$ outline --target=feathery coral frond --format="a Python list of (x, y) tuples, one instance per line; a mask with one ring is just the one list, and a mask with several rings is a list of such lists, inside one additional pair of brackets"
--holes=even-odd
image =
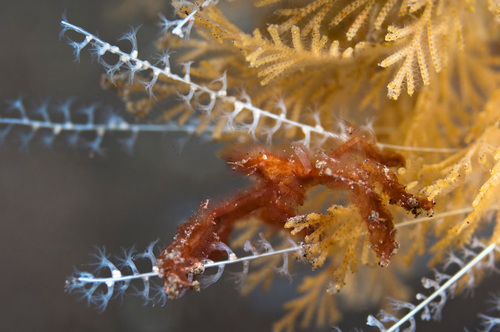
[[(233, 142), (264, 141), (279, 148), (256, 145), (247, 149), (235, 145), (227, 158), (234, 169), (258, 179), (249, 190), (229, 197), (220, 204), (202, 203), (197, 213), (180, 228), (172, 244), (160, 252), (157, 274), (165, 279), (164, 292), (173, 299), (190, 289), (197, 289), (217, 281), (228, 261), (242, 262), (243, 268), (235, 277), (244, 294), (261, 283), (268, 287), (274, 270), (288, 277), (289, 254), (297, 252), (314, 267), (324, 270), (305, 279), (299, 289), (303, 296), (285, 305), (286, 315), (273, 326), (276, 331), (292, 331), (300, 319), (304, 328), (315, 318), (319, 327), (341, 318), (332, 294), (341, 291), (354, 299), (353, 286), (390, 283), (384, 291), (399, 287), (394, 270), (354, 276), (350, 273), (376, 264), (398, 268), (413, 261), (416, 254), (433, 253), (431, 264), (459, 265), (463, 278), (449, 276), (455, 292), (467, 291), (495, 266), (492, 252), (500, 240), (500, 201), (499, 58), (496, 52), (498, 9), (497, 1), (405, 0), (312, 0), (301, 2), (278, 0), (257, 0), (257, 8), (267, 7), (253, 27), (243, 29), (212, 1), (174, 1), (179, 18), (171, 21), (162, 18), (163, 33), (158, 44), (165, 52), (156, 66), (139, 58), (134, 31), (126, 35), (133, 48), (128, 53), (63, 20), (63, 33), (70, 30), (84, 37), (82, 41), (69, 40), (77, 59), (83, 48), (91, 48), (108, 75), (102, 84), (118, 93), (132, 114), (147, 119), (159, 111), (163, 120), (175, 120), (180, 127), (196, 123), (196, 133), (211, 132), (212, 138)], [(436, 279), (425, 279), (424, 287), (435, 290), (434, 296), (418, 295), (419, 305), (395, 301), (395, 308), (413, 310), (406, 318), (414, 327), (416, 311), (423, 310), (424, 319), (439, 318), (446, 296), (440, 285), (449, 277), (436, 272)], [(269, 231), (292, 236), (303, 244), (277, 250), (262, 236), (255, 242), (246, 241), (259, 232), (259, 222)], [(262, 258), (260, 268), (250, 273), (247, 259), (237, 259), (232, 248), (238, 248)], [(392, 204), (414, 214), (436, 209), (436, 216), (404, 222)], [(480, 242), (473, 238), (483, 224), (494, 223), (493, 231)], [(384, 329), (383, 322), (400, 320), (385, 311), (379, 321), (371, 316), (370, 323)], [(229, 247), (231, 233), (241, 223), (246, 225), (236, 243)], [(400, 242), (407, 255), (401, 260), (395, 256)], [(21, 120), (31, 118), (16, 103)], [(464, 256), (450, 254), (450, 248), (462, 248)], [(217, 268), (215, 275), (202, 275), (207, 267)], [(119, 57), (116, 63), (106, 62), (104, 55)], [(381, 148), (402, 150), (406, 158)], [(475, 263), (474, 269), (465, 263), (470, 257)], [(487, 253), (476, 256), (476, 251), (486, 249)], [(110, 297), (105, 288), (101, 300)], [(103, 266), (114, 271), (106, 259)], [(315, 187), (317, 196), (306, 191)]]

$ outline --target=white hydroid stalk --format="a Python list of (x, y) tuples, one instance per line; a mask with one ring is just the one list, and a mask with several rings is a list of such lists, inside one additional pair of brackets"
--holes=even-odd
[(258, 255), (251, 255), (238, 258), (231, 260), (218, 261), (216, 262), (205, 264), (204, 265), (205, 268), (216, 267), (222, 265), (232, 264), (249, 261), (275, 255), (278, 255), (300, 251), (303, 248), (300, 246), (295, 246), (287, 248), (274, 251), (262, 253)]
[[(311, 142), (311, 134), (315, 134), (324, 139), (329, 138), (342, 141), (348, 140), (347, 134), (338, 134), (325, 130), (319, 123), (313, 126), (286, 118), (286, 110), (278, 114), (262, 109), (254, 105), (248, 97), (241, 100), (227, 94), (225, 77), (221, 78), (222, 86), (221, 90), (214, 90), (192, 81), (189, 72), (190, 63), (186, 64), (186, 74), (182, 76), (172, 73), (168, 61), (168, 57), (162, 60), (163, 64), (162, 68), (147, 61), (138, 58), (138, 52), (135, 46), (135, 30), (125, 38), (131, 40), (133, 48), (130, 53), (124, 52), (120, 48), (102, 40), (96, 36), (81, 28), (62, 19), (61, 24), (63, 28), (61, 35), (70, 30), (85, 36), (82, 42), (69, 41), (69, 43), (73, 48), (77, 60), (82, 49), (88, 46), (92, 46), (100, 63), (107, 68), (108, 75), (113, 75), (117, 70), (127, 67), (131, 75), (143, 71), (151, 71), (153, 76), (145, 87), (150, 91), (161, 75), (176, 82), (189, 86), (190, 90), (187, 96), (182, 96), (188, 104), (194, 96), (205, 94), (212, 100), (208, 109), (203, 109), (208, 114), (215, 105), (214, 100), (233, 106), (233, 110), (227, 115), (230, 123), (244, 110), (251, 111), (253, 122), (247, 126), (249, 134), (255, 137), (255, 132), (261, 118), (273, 119), (275, 125), (271, 130), (271, 136), (283, 126), (295, 127), (301, 130), (303, 136), (302, 143), (308, 147)], [(447, 153), (456, 152), (455, 149), (444, 148), (408, 147), (379, 143), (378, 146), (385, 148), (426, 152)], [(106, 52), (118, 56), (119, 60), (113, 66), (107, 63), (101, 58)]]
[(448, 280), (439, 288), (423, 301), (421, 302), (413, 309), (406, 315), (393, 325), (387, 329), (387, 332), (393, 332), (398, 330), (400, 326), (407, 322), (408, 320), (412, 318), (420, 311), (424, 308), (437, 297), (444, 292), (454, 284), (464, 275), (483, 259), (492, 252), (496, 248), (496, 244), (491, 244), (481, 251), (478, 255), (462, 268)]
[[(252, 113), (254, 121), (258, 123), (258, 119), (262, 117), (270, 118), (274, 120), (278, 123), (300, 128), (304, 134), (306, 142), (310, 142), (310, 134), (314, 133), (332, 138), (346, 140), (345, 136), (326, 131), (320, 126), (310, 126), (286, 118), (283, 113), (279, 115), (259, 108), (255, 106), (249, 101), (242, 101), (233, 96), (228, 96), (224, 85), (218, 92), (205, 86), (192, 82), (189, 73), (183, 76), (178, 75), (171, 72), (169, 64), (165, 64), (165, 68), (161, 68), (138, 58), (138, 53), (135, 48), (129, 53), (122, 51), (119, 47), (111, 45), (83, 29), (62, 19), (63, 35), (67, 30), (71, 30), (86, 36), (82, 43), (70, 42), (75, 51), (75, 55), (78, 57), (81, 50), (88, 45), (93, 46), (96, 50), (99, 59), (107, 52), (119, 56), (119, 62), (113, 66), (100, 62), (104, 65), (112, 68), (111, 72), (118, 70), (121, 66), (128, 65), (129, 68), (133, 68), (134, 73), (140, 71), (151, 70), (153, 74), (152, 82), (156, 82), (159, 76), (161, 75), (182, 84), (188, 85), (193, 94), (205, 93), (209, 95), (211, 99), (217, 99), (225, 103), (231, 104), (235, 107), (231, 115), (233, 119), (243, 110), (248, 110)], [(251, 127), (250, 131), (255, 132), (255, 128)]]
[(156, 132), (163, 133), (172, 132), (195, 133), (197, 128), (197, 125), (183, 125), (182, 127), (174, 123), (154, 124), (139, 124), (129, 123), (125, 121), (104, 123), (100, 124), (61, 123), (42, 121), (28, 119), (30, 120), (15, 118), (0, 118), (0, 124), (26, 126), (30, 127), (34, 130), (43, 129), (50, 129), (56, 134), (66, 131), (76, 131), (78, 132), (93, 131), (100, 133), (109, 132)]
[[(32, 108), (27, 108), (22, 99), (20, 98), (9, 102), (9, 107), (4, 111), (0, 113), (0, 143), (8, 136), (17, 136), (21, 143), (20, 148), (25, 150), (32, 142), (41, 144), (51, 149), (57, 139), (66, 140), (66, 144), (72, 147), (80, 146), (91, 150), (91, 152), (101, 154), (104, 136), (109, 134), (122, 133), (128, 134), (127, 138), (117, 136), (117, 140), (125, 151), (131, 154), (139, 133), (178, 133), (190, 135), (195, 134), (200, 122), (193, 119), (181, 125), (174, 122), (152, 124), (148, 123), (134, 123), (121, 116), (108, 107), (104, 107), (96, 103), (85, 106), (76, 104), (71, 98), (59, 104), (50, 103), (46, 101)], [(202, 136), (211, 132), (215, 129), (211, 125), (206, 127)], [(28, 128), (19, 131), (16, 128)], [(90, 132), (92, 139), (88, 136)]]
[[(159, 271), (153, 251), (156, 242), (152, 242), (144, 253), (136, 253), (134, 249), (123, 251), (122, 257), (114, 257), (115, 264), (103, 249), (93, 256), (98, 260), (93, 265), (98, 266), (94, 273), (89, 272), (75, 271), (73, 275), (66, 280), (66, 288), (68, 292), (78, 294), (90, 305), (95, 306), (98, 310), (103, 311), (113, 297), (122, 295), (130, 289), (136, 289), (135, 294), (143, 299), (145, 304), (150, 303), (164, 305), (166, 301), (166, 296), (162, 286), (163, 282), (160, 278)], [(270, 244), (262, 238), (259, 242), (266, 244), (263, 253), (259, 252), (252, 246), (252, 255), (237, 258), (226, 245), (219, 243), (216, 250), (227, 250), (229, 259), (217, 262), (206, 260), (203, 265), (204, 269), (218, 267), (217, 274), (208, 276), (200, 275), (199, 279), (205, 287), (217, 281), (222, 274), (226, 265), (240, 263), (247, 267), (248, 262), (257, 259), (274, 255), (283, 255), (284, 262), (288, 262), (288, 253), (301, 250), (301, 246), (295, 245), (289, 248), (274, 250)], [(149, 261), (150, 269), (145, 272), (141, 272), (135, 262), (142, 261)], [(288, 276), (288, 271), (282, 267), (276, 268), (277, 272)], [(131, 287), (132, 283), (139, 283), (141, 287)], [(102, 277), (103, 270), (108, 276)]]

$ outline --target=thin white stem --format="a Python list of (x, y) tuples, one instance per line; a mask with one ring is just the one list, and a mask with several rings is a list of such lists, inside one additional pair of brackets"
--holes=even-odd
[[(472, 207), (467, 207), (469, 208), (465, 208), (453, 210), (433, 215), (432, 217), (423, 217), (405, 221), (403, 221), (395, 225), (395, 228), (400, 228), (409, 226), (431, 220), (435, 220), (441, 218), (472, 212), (475, 209)], [(498, 206), (493, 206), (489, 208), (489, 211), (498, 210)]]
[[(74, 279), (79, 282), (88, 283), (99, 283), (108, 284), (111, 282), (117, 282), (138, 279), (144, 279), (154, 277), (159, 277), (159, 273), (154, 271), (158, 269), (158, 267), (153, 265), (153, 271), (145, 273), (128, 275), (124, 276), (104, 277), (99, 278), (93, 277), (79, 277)], [(204, 264), (204, 268), (208, 268), (228, 265), (229, 264), (234, 264), (247, 261), (250, 261), (261, 258), (276, 255), (280, 255), (286, 253), (293, 252), (301, 250), (301, 246), (297, 246), (274, 251), (264, 253), (257, 255), (251, 255), (231, 260), (232, 259), (227, 260)]]
[(98, 45), (108, 52), (119, 56), (122, 62), (134, 61), (136, 66), (144, 70), (150, 69), (155, 73), (161, 74), (168, 78), (180, 83), (188, 85), (194, 92), (203, 93), (213, 96), (226, 103), (233, 104), (237, 110), (247, 109), (252, 112), (254, 116), (259, 115), (296, 127), (301, 128), (304, 133), (308, 133), (312, 132), (338, 139), (345, 139), (342, 135), (337, 134), (326, 131), (319, 126), (312, 126), (303, 124), (299, 122), (288, 119), (279, 113), (279, 115), (259, 108), (248, 102), (243, 102), (232, 96), (227, 96), (225, 91), (215, 91), (207, 87), (198, 84), (191, 81), (189, 77), (183, 77), (175, 74), (168, 70), (162, 69), (138, 58), (133, 54), (129, 54), (91, 34), (85, 30), (66, 21), (62, 20), (61, 25), (66, 29), (72, 30), (83, 35), (92, 42)]
[(489, 254), (496, 248), (496, 244), (491, 244), (483, 250), (473, 259), (461, 269), (452, 277), (448, 280), (439, 288), (432, 294), (419, 304), (405, 316), (389, 328), (388, 327), (387, 332), (393, 332), (399, 329), (399, 327), (417, 314), (421, 310), (429, 304), (434, 299), (460, 279), (464, 275), (474, 266), (478, 263)]
[(197, 7), (196, 8), (192, 10), (192, 12), (179, 22), (172, 31), (173, 34), (178, 36), (182, 38), (184, 37), (184, 33), (182, 30), (186, 24), (192, 21), (195, 15), (201, 8), (206, 7), (207, 7), (216, 3), (218, 1), (209, 0), (205, 0), (201, 5), (197, 5)]
[(470, 208), (466, 208), (449, 211), (437, 214), (431, 217), (423, 217), (405, 221), (399, 223), (395, 225), (395, 228), (400, 228), (409, 226), (431, 220), (435, 220), (437, 219), (455, 215), (472, 212), (475, 209), (471, 207)]
[(117, 277), (97, 278), (80, 277), (76, 278), (77, 281), (85, 283), (102, 283), (117, 282), (131, 280), (140, 279), (144, 279), (154, 277), (159, 277), (158, 273), (156, 272), (149, 272), (147, 273), (135, 274)]
[(184, 38), (184, 34), (182, 31), (183, 26), (193, 19), (194, 15), (198, 12), (198, 8), (197, 8), (194, 10), (179, 23), (172, 31), (172, 33), (182, 38), (183, 36)]
[(29, 126), (35, 130), (43, 128), (47, 129), (51, 129), (56, 132), (65, 131), (96, 131), (100, 132), (104, 131), (123, 132), (181, 132), (194, 133), (198, 127), (188, 124), (181, 126), (174, 123), (156, 124), (132, 124), (122, 121), (115, 123), (92, 124), (65, 123), (59, 123), (43, 121), (39, 121), (23, 118), (0, 118), (0, 124)]
[(251, 255), (239, 258), (233, 260), (229, 260), (214, 262), (215, 263), (204, 264), (205, 269), (206, 268), (215, 267), (222, 265), (232, 264), (247, 261), (249, 261), (265, 257), (298, 251), (302, 249), (302, 247), (300, 246), (294, 246), (296, 247), (292, 247), (274, 251), (270, 252), (268, 252), (253, 256)]
[(403, 146), (390, 144), (382, 143), (376, 143), (379, 147), (391, 149), (395, 150), (408, 151), (419, 152), (440, 153), (455, 153), (459, 151), (460, 151), (460, 149), (454, 148), (445, 148), (423, 147), (419, 147)]
[[(118, 47), (110, 44), (104, 41), (83, 29), (62, 19), (61, 24), (65, 30), (72, 30), (85, 36), (85, 46), (90, 43), (95, 44), (99, 49), (100, 55), (108, 52), (119, 56), (121, 64), (125, 64), (129, 62), (133, 63), (132, 67), (141, 70), (152, 70), (155, 76), (162, 75), (174, 81), (188, 85), (193, 92), (197, 94), (207, 93), (212, 99), (216, 98), (225, 103), (234, 105), (234, 112), (238, 113), (245, 109), (253, 113), (254, 120), (263, 117), (272, 119), (278, 123), (299, 128), (302, 132), (305, 138), (309, 138), (312, 133), (325, 137), (344, 141), (348, 138), (344, 135), (334, 133), (326, 130), (320, 125), (311, 126), (303, 123), (286, 118), (283, 113), (277, 114), (267, 111), (255, 106), (249, 101), (242, 101), (233, 96), (228, 96), (225, 90), (216, 91), (204, 86), (192, 82), (189, 74), (182, 77), (171, 72), (169, 68), (162, 69), (146, 61), (142, 60), (137, 57), (137, 52), (127, 53), (123, 51)], [(379, 143), (378, 145), (381, 147), (399, 150), (405, 150), (425, 152), (446, 153), (452, 153), (458, 151), (455, 149), (416, 147), (408, 147)]]

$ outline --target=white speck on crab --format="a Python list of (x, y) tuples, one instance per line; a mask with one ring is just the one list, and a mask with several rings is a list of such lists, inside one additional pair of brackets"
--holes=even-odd
[(324, 161), (319, 161), (319, 159), (316, 163), (315, 168), (320, 169), (320, 168), (324, 168), (326, 166), (326, 162)]

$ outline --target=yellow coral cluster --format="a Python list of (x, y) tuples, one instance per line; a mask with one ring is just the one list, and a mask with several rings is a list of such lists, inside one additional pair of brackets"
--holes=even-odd
[[(492, 243), (500, 243), (500, 220), (497, 212), (500, 204), (500, 58), (497, 54), (500, 7), (494, 0), (314, 0), (295, 2), (280, 0), (259, 0), (254, 2), (258, 15), (247, 19), (256, 26), (252, 33), (246, 32), (225, 15), (221, 4), (200, 9), (194, 17), (196, 26), (200, 28), (187, 44), (181, 44), (166, 36), (160, 39), (159, 46), (176, 48), (182, 59), (196, 61), (189, 70), (192, 76), (208, 84), (226, 74), (228, 90), (235, 92), (243, 87), (254, 105), (297, 122), (334, 133), (341, 130), (338, 119), (346, 119), (358, 125), (372, 125), (379, 142), (401, 151), (407, 159), (406, 167), (398, 170), (399, 179), (413, 192), (424, 194), (436, 203), (436, 218), (426, 218), (398, 230), (398, 241), (408, 256), (404, 259), (397, 258), (390, 267), (410, 262), (414, 254), (433, 253), (432, 265), (440, 263), (451, 246), (459, 247), (470, 242), (473, 234), (484, 224), (495, 222), (494, 231), (486, 240)], [(286, 227), (297, 233), (313, 226), (315, 231), (306, 236), (305, 255), (317, 268), (329, 262), (321, 272), (305, 279), (299, 289), (305, 296), (286, 304), (287, 314), (275, 327), (276, 331), (291, 330), (299, 316), (303, 313), (303, 326), (308, 325), (317, 309), (317, 323), (321, 325), (339, 318), (333, 300), (323, 292), (325, 288), (340, 290), (349, 274), (358, 268), (358, 262), (368, 264), (373, 261), (364, 239), (363, 229), (353, 208), (337, 206), (324, 214), (304, 212), (304, 216), (287, 221)], [(189, 85), (183, 90), (163, 77), (152, 89), (157, 99), (132, 98), (139, 89), (121, 84), (118, 76), (116, 88), (125, 99), (130, 110), (146, 112), (163, 99), (171, 99), (176, 91), (189, 96)], [(235, 114), (240, 122), (251, 121), (258, 136), (271, 132), (273, 141), (304, 139), (305, 132), (291, 126), (277, 126), (279, 120), (252, 117), (252, 113), (244, 109)], [(219, 100), (208, 117), (202, 116), (201, 130), (210, 123), (216, 123), (215, 137), (221, 138), (234, 104)], [(166, 118), (176, 117), (182, 122), (193, 116), (193, 111), (178, 106), (164, 112)], [(325, 144), (319, 135), (311, 140), (312, 146)], [(186, 17), (191, 9), (182, 7), (179, 15)], [(400, 216), (395, 223), (401, 223), (406, 218)], [(453, 216), (453, 211), (468, 211)], [(230, 6), (238, 6), (239, 1), (233, 1)], [(335, 203), (327, 198), (327, 206)], [(437, 243), (430, 242), (434, 235)]]

